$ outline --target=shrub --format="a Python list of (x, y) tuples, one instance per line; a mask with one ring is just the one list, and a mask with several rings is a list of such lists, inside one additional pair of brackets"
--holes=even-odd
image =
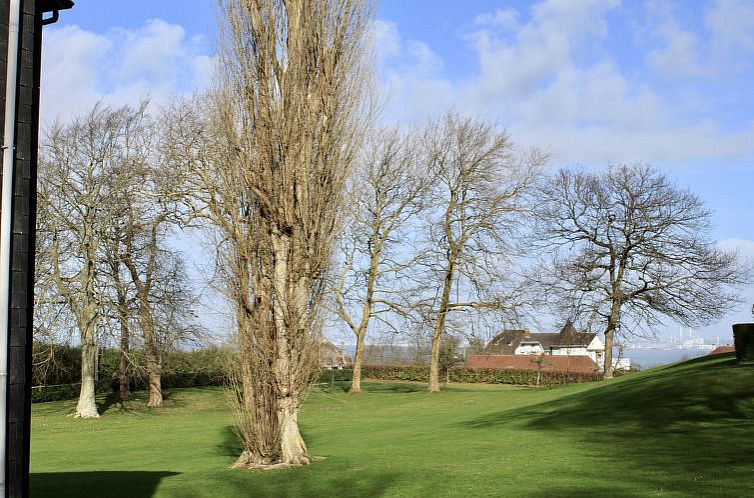
[(77, 384), (66, 384), (42, 386), (36, 386), (32, 388), (31, 395), (32, 403), (45, 402), (63, 400), (76, 398), (78, 396), (80, 388), (80, 384), (76, 383)]
[(350, 382), (353, 376), (353, 369), (320, 369), (317, 373), (315, 380), (316, 383), (343, 382), (345, 381)]
[[(462, 366), (450, 368), (450, 381), (461, 383), (511, 384), (520, 385), (535, 385), (537, 376), (537, 372), (533, 370), (474, 368)], [(391, 380), (427, 382), (429, 375), (429, 366), (403, 366), (369, 365), (362, 367), (362, 374), (364, 378), (378, 380)], [(601, 375), (597, 373), (561, 372), (541, 371), (540, 385), (549, 386), (601, 380)]]
[[(229, 350), (218, 348), (206, 348), (192, 351), (170, 351), (163, 353), (161, 382), (164, 389), (224, 385), (226, 378), (226, 368)], [(32, 402), (38, 402), (77, 398), (79, 392), (80, 372), (80, 347), (34, 344), (35, 354), (48, 356), (51, 350), (55, 359), (55, 368), (37, 369), (34, 373), (34, 381), (37, 385), (32, 388)], [(98, 381), (96, 387), (97, 392), (109, 392), (118, 390), (119, 384), (118, 363), (120, 356), (120, 350), (113, 348), (100, 349), (98, 360)], [(133, 350), (129, 353), (134, 365), (132, 369), (131, 391), (147, 390), (147, 381), (143, 351)]]
[[(537, 370), (499, 369), (462, 367), (456, 367), (451, 370), (451, 382), (501, 384), (536, 385)], [(541, 371), (539, 385), (550, 386), (601, 380), (601, 375), (597, 373), (565, 372), (553, 371)]]

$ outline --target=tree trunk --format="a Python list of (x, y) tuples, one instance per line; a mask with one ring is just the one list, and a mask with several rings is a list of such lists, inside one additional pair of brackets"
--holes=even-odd
[(119, 378), (119, 400), (123, 401), (131, 397), (130, 384), (130, 362), (128, 358), (128, 344), (126, 341), (126, 349), (123, 349), (123, 338), (121, 338), (121, 353), (118, 364)]
[(605, 333), (605, 355), (604, 360), (603, 379), (609, 379), (613, 377), (613, 371), (614, 371), (612, 363), (613, 361), (612, 353), (612, 349), (614, 341), (614, 337), (615, 329), (608, 329)]
[(298, 344), (298, 351), (291, 348), (292, 334), (299, 333), (298, 329), (304, 326), (301, 322), (306, 307), (305, 296), (301, 291), (302, 282), (296, 282), (293, 290), (289, 284), (290, 275), (289, 258), (293, 248), (293, 242), (290, 236), (274, 233), (272, 237), (275, 299), (273, 307), (277, 357), (273, 369), (273, 383), (278, 387), (275, 391), (281, 454), (279, 463), (287, 465), (304, 465), (311, 462), (304, 442), (300, 434), (297, 421), (298, 405), (301, 385), (305, 384), (298, 367), (304, 360), (302, 344)]
[(451, 255), (449, 258), (448, 266), (445, 273), (442, 295), (436, 323), (434, 328), (431, 348), (430, 369), (429, 380), (427, 392), (432, 393), (440, 392), (439, 373), (439, 360), (441, 345), (441, 338), (449, 308), (452, 282), (454, 274), (455, 258)]
[(294, 466), (311, 464), (311, 460), (308, 455), (306, 446), (300, 434), (297, 421), (298, 407), (298, 403), (291, 397), (280, 399), (279, 417), (281, 452), (281, 463)]
[(82, 331), (81, 350), (81, 382), (79, 398), (74, 417), (79, 418), (98, 418), (99, 414), (97, 410), (95, 395), (95, 381), (97, 349), (94, 340), (94, 317), (88, 317), (90, 318), (80, 325), (80, 330)]
[[(366, 293), (363, 307), (361, 320), (358, 329), (354, 330), (357, 337), (357, 343), (355, 352), (351, 386), (349, 390), (349, 394), (353, 394), (360, 393), (361, 370), (363, 355), (363, 349), (366, 335), (372, 311), (374, 292), (381, 253), (381, 242), (376, 241), (370, 259), (370, 266), (367, 280)], [(372, 237), (373, 241), (378, 239), (378, 234), (373, 232)], [(343, 313), (347, 313), (344, 308)]]
[(353, 369), (351, 386), (349, 390), (349, 394), (361, 393), (361, 371), (362, 365), (365, 334), (361, 332), (357, 337), (357, 342), (354, 357)]
[(161, 389), (161, 366), (152, 330), (148, 334), (145, 329), (145, 348), (149, 388), (149, 399), (148, 406), (153, 407), (161, 406), (163, 400)]
[(119, 380), (119, 400), (123, 401), (131, 397), (130, 386), (130, 362), (129, 358), (130, 338), (130, 333), (128, 325), (128, 319), (123, 311), (119, 309), (120, 329), (121, 334), (120, 339), (120, 348), (121, 352), (118, 364)]
[(427, 392), (432, 393), (440, 392), (439, 373), (439, 357), (441, 342), (441, 338), (442, 328), (437, 326), (436, 325), (433, 335), (432, 345), (431, 349), (430, 368), (429, 380)]

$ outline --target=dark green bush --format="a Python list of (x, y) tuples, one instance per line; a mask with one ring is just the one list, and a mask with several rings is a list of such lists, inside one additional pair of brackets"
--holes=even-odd
[(353, 376), (353, 369), (334, 369), (330, 370), (326, 369), (322, 369), (317, 372), (315, 378), (315, 382), (317, 383), (340, 382), (351, 381)]
[[(451, 370), (450, 378), (452, 382), (498, 384), (536, 385), (537, 372), (532, 370), (496, 369), (482, 368), (456, 367)], [(542, 371), (540, 375), (540, 385), (549, 386), (601, 380), (601, 373), (590, 373), (547, 371)]]
[(734, 343), (736, 352), (736, 356), (739, 361), (754, 361), (754, 323), (745, 323), (741, 324), (733, 324)]
[(55, 401), (69, 399), (73, 399), (78, 396), (80, 388), (80, 384), (76, 383), (77, 384), (63, 384), (59, 385), (37, 386), (32, 388), (31, 395), (32, 403)]
[[(201, 350), (187, 351), (171, 351), (163, 353), (161, 382), (163, 389), (223, 385), (227, 376), (225, 368), (229, 352), (220, 348), (206, 348)], [(76, 398), (78, 396), (80, 377), (80, 348), (76, 347), (39, 344), (34, 344), (34, 353), (41, 358), (49, 358), (51, 354), (55, 362), (49, 362), (47, 368), (36, 368), (33, 378), (36, 385), (32, 390), (32, 401), (37, 402)], [(97, 392), (117, 391), (119, 386), (118, 362), (120, 358), (120, 350), (107, 348), (99, 350), (98, 363), (98, 379), (96, 387)], [(143, 351), (132, 350), (129, 354), (134, 364), (132, 368), (131, 391), (147, 390), (147, 378)]]

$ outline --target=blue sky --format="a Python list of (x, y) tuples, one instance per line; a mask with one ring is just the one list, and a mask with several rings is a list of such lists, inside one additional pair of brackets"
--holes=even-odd
[[(451, 107), (495, 121), (510, 132), (514, 142), (522, 147), (537, 146), (550, 152), (552, 168), (577, 164), (600, 168), (611, 163), (642, 161), (656, 165), (682, 186), (699, 194), (714, 211), (715, 239), (754, 258), (754, 114), (754, 2), (744, 0), (674, 1), (562, 0), (540, 1), (384, 0), (378, 3), (373, 30), (377, 50), (379, 80), (388, 98), (382, 120), (406, 123), (420, 122)], [(42, 122), (74, 115), (101, 98), (117, 103), (132, 102), (146, 95), (159, 103), (174, 93), (186, 93), (206, 87), (211, 78), (215, 33), (215, 0), (130, 0), (78, 0), (73, 10), (61, 13), (60, 22), (44, 29)], [(727, 323), (749, 317), (743, 310), (715, 328), (729, 328)]]

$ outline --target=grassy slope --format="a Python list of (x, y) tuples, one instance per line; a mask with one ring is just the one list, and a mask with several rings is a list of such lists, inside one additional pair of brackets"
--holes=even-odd
[(170, 392), (164, 408), (149, 412), (141, 402), (109, 406), (100, 420), (81, 421), (64, 416), (73, 410), (73, 403), (50, 403), (34, 406), (32, 442), (32, 496), (57, 498), (94, 496), (121, 497), (352, 496), (514, 496), (518, 497), (615, 496), (754, 496), (754, 366), (738, 366), (731, 356), (701, 359), (597, 384), (568, 386), (555, 389), (528, 389), (503, 386), (453, 386), (441, 395), (427, 396), (419, 384), (367, 383), (368, 392), (354, 398), (341, 392), (314, 391), (301, 416), (303, 431), (312, 453), (328, 458), (308, 467), (284, 471), (252, 472), (226, 470), (240, 451), (231, 431), (232, 420), (222, 391), (194, 389)]

